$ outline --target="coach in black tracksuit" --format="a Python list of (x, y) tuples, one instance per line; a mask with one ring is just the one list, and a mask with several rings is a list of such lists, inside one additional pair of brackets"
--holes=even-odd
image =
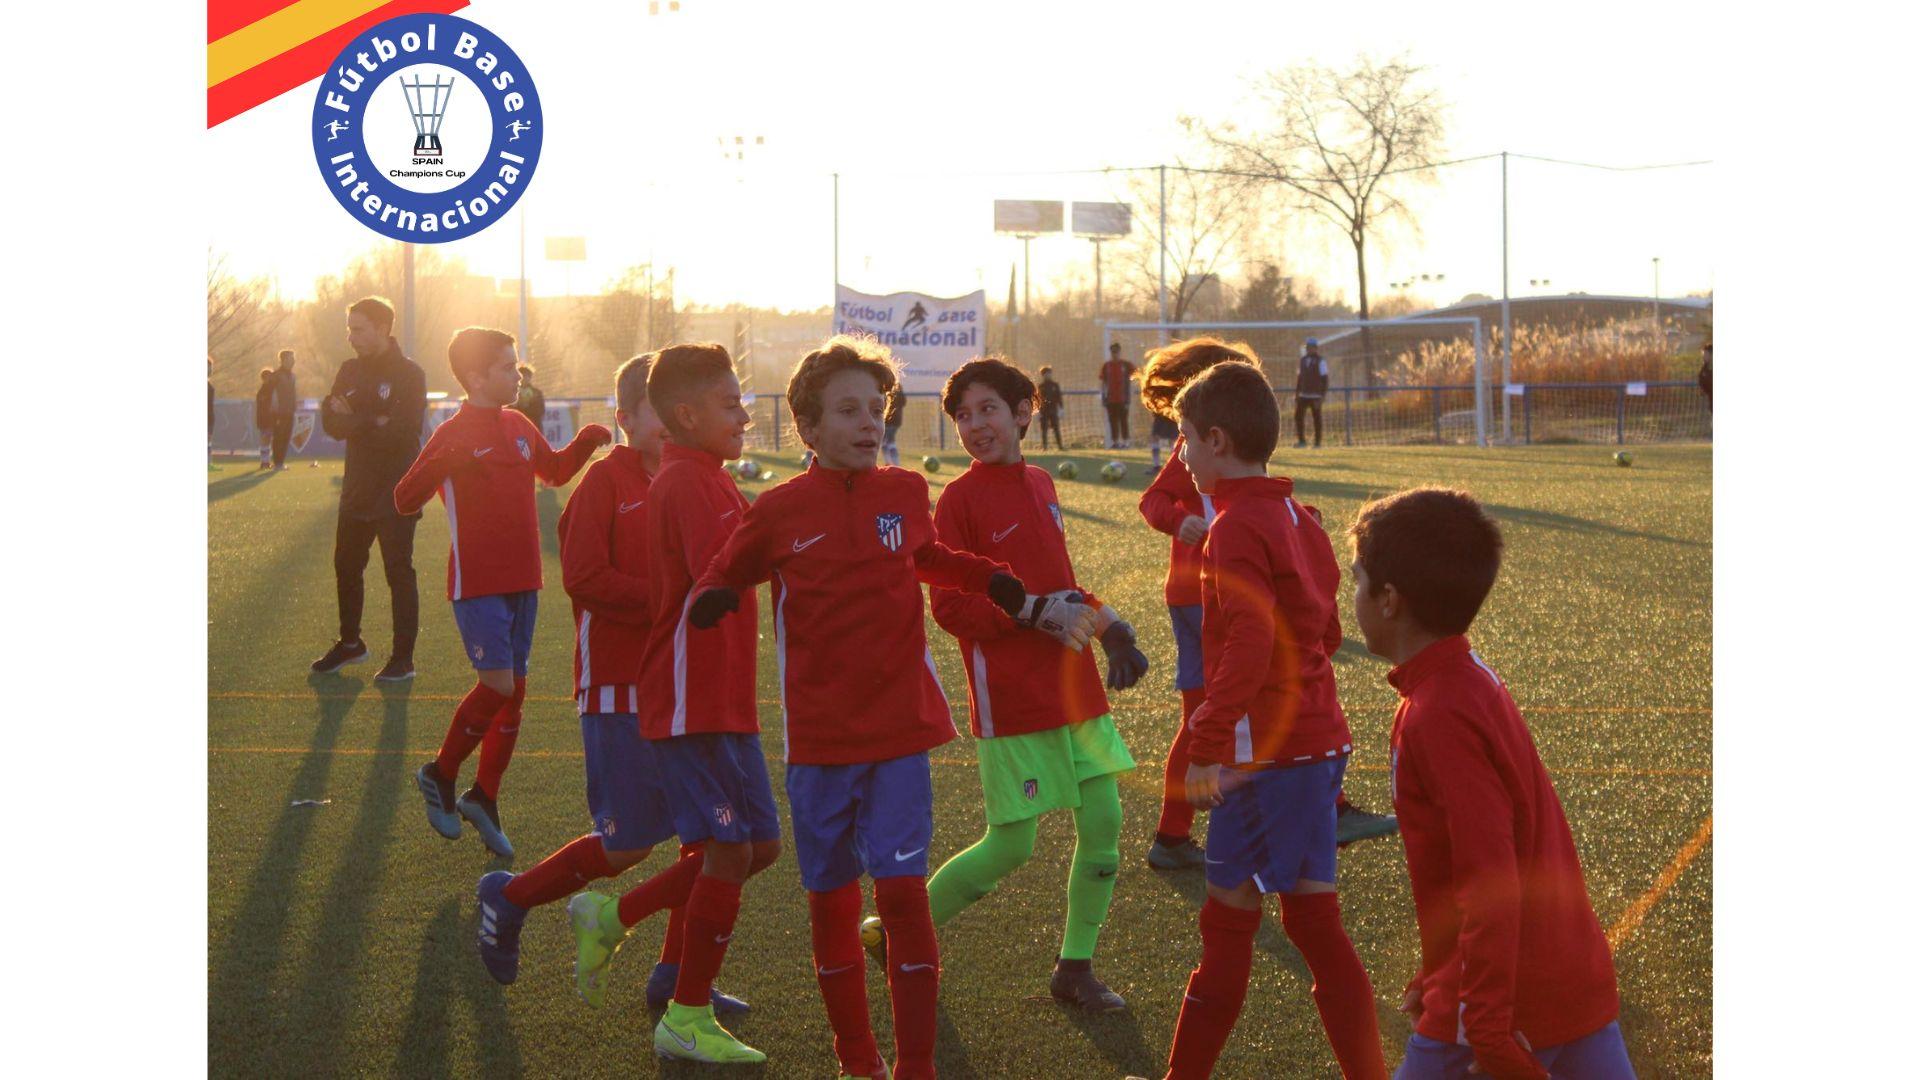
[(1296, 448), (1305, 448), (1304, 415), (1310, 410), (1313, 418), (1314, 436), (1313, 447), (1320, 448), (1322, 439), (1322, 406), (1329, 384), (1328, 365), (1318, 352), (1317, 339), (1308, 338), (1300, 358), (1295, 387), (1294, 421), (1296, 429)]
[(389, 659), (375, 678), (383, 682), (410, 679), (414, 673), (412, 655), (417, 633), (419, 601), (411, 554), (419, 514), (401, 515), (394, 505), (393, 490), (418, 455), (426, 403), (423, 370), (403, 355), (391, 333), (394, 310), (378, 297), (356, 302), (348, 312), (349, 342), (357, 354), (344, 362), (321, 409), (323, 430), (346, 445), (345, 467), (336, 532), (334, 559), (340, 622), (339, 639), (311, 668), (316, 673), (332, 672), (369, 655), (359, 632), (364, 596), (362, 576), (373, 544), (377, 538), (393, 602), (393, 646)]

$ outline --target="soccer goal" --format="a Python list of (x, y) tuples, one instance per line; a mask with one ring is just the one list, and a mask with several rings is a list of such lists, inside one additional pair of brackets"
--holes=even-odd
[[(1106, 323), (1102, 329), (1102, 358), (1117, 344), (1122, 358), (1143, 367), (1146, 352), (1175, 340), (1208, 335), (1246, 343), (1258, 354), (1282, 414), (1282, 447), (1303, 441), (1310, 445), (1489, 444), (1489, 383), (1485, 330), (1475, 316), (1363, 320), (1148, 323)], [(1311, 407), (1296, 409), (1295, 378), (1310, 339), (1327, 365), (1328, 387), (1317, 417)], [(1136, 399), (1133, 407), (1141, 420), (1146, 418)]]

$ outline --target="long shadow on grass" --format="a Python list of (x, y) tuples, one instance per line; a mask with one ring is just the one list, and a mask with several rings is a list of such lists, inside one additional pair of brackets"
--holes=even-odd
[[(1547, 511), (1493, 503), (1483, 503), (1484, 508), (1496, 519), (1526, 525), (1587, 534), (1602, 534), (1631, 539), (1641, 539), (1692, 547), (1708, 547), (1706, 542), (1624, 528), (1607, 522)], [(1295, 479), (1295, 492), (1303, 498), (1325, 497), (1366, 501), (1390, 493), (1394, 485), (1365, 485), (1336, 481)]]
[(1091, 1015), (1071, 1006), (1058, 1006), (1093, 1046), (1112, 1066), (1114, 1070), (1124, 1075), (1150, 1075), (1157, 1071), (1161, 1056), (1146, 1044), (1140, 1033), (1138, 1016), (1134, 1009), (1101, 1015)]
[(281, 809), (260, 852), (236, 915), (228, 926), (210, 929), (214, 940), (225, 942), (221, 957), (212, 964), (208, 993), (210, 1067), (213, 1072), (248, 1071), (255, 1053), (270, 1051), (282, 1040), (271, 1005), (285, 980), (280, 970), (289, 917), (296, 897), (299, 864), (317, 815), (327, 808), (290, 805), (296, 799), (317, 799), (325, 793), (335, 745), (345, 719), (364, 686), (360, 679), (316, 675), (308, 681), (316, 693), (318, 718), (307, 752), (279, 800)]
[(461, 899), (449, 898), (441, 904), (423, 937), (412, 994), (392, 1068), (395, 1077), (446, 1077), (454, 1075), (448, 1063), (450, 1021), (449, 1008), (457, 993), (472, 1006), (480, 1060), (485, 1075), (519, 1076), (524, 1074), (517, 1040), (503, 1004), (502, 990), (485, 973), (473, 951), (473, 928), (465, 913), (472, 905)]
[(257, 470), (252, 473), (222, 478), (207, 484), (209, 504), (241, 493), (273, 476), (273, 472), (269, 470)]
[[(296, 984), (300, 989), (289, 1014), (299, 1022), (299, 1038), (320, 1061), (346, 1041), (348, 1023), (359, 1000), (356, 990), (365, 966), (369, 920), (381, 899), (389, 847), (388, 836), (403, 797), (411, 793), (405, 754), (410, 683), (380, 686), (384, 707), (380, 733), (358, 803), (356, 816), (322, 900), (310, 960)], [(421, 829), (416, 844), (438, 843)]]
[(971, 1063), (964, 1035), (954, 1024), (944, 1004), (937, 1004), (936, 1062), (939, 1073), (954, 1080), (974, 1080), (981, 1075)]

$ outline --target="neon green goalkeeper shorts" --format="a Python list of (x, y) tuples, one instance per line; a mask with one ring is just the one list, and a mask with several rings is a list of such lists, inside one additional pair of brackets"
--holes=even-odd
[(988, 824), (1001, 825), (1030, 818), (1054, 809), (1079, 807), (1079, 784), (1086, 779), (1129, 770), (1137, 767), (1109, 714), (1074, 724), (1025, 734), (975, 740)]

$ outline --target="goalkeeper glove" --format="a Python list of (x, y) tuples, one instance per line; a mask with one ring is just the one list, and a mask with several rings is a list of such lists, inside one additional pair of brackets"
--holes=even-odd
[(1128, 622), (1116, 620), (1100, 636), (1100, 642), (1107, 655), (1108, 667), (1106, 685), (1111, 690), (1125, 690), (1135, 684), (1149, 669), (1148, 659), (1136, 646), (1135, 632)]
[(694, 601), (689, 611), (688, 620), (693, 627), (704, 630), (714, 626), (727, 614), (738, 610), (740, 596), (735, 590), (725, 587), (713, 587), (702, 592)]
[(987, 596), (1009, 616), (1017, 619), (1021, 616), (1027, 597), (1024, 585), (1018, 577), (1003, 571), (996, 571), (989, 579), (986, 590)]

